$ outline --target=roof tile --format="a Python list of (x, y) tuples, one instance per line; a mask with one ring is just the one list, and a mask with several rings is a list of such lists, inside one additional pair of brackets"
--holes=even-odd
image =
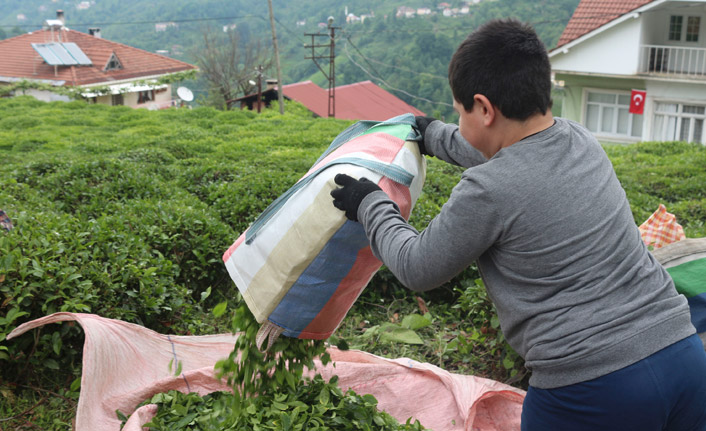
[(633, 10), (652, 2), (656, 0), (581, 0), (558, 41), (557, 48), (570, 42)]
[[(75, 42), (93, 62), (93, 66), (51, 66), (45, 63), (30, 44), (52, 42), (52, 32), (48, 30), (40, 30), (0, 41), (0, 56), (3, 60), (0, 64), (0, 76), (5, 77), (45, 80), (65, 81), (65, 85), (76, 86), (105, 83), (127, 79), (159, 75), (196, 69), (196, 66), (164, 56), (69, 29), (63, 29), (53, 35), (61, 37), (61, 42)], [(104, 69), (113, 51), (119, 59), (123, 67), (121, 70), (105, 71)]]
[[(365, 81), (357, 83), (335, 87), (335, 118), (344, 119), (382, 121), (406, 113), (411, 113), (415, 115), (425, 115), (425, 113), (417, 109), (370, 81)], [(317, 115), (323, 117), (328, 117), (328, 91), (309, 81), (287, 85), (283, 85), (283, 94), (289, 98), (301, 103)]]

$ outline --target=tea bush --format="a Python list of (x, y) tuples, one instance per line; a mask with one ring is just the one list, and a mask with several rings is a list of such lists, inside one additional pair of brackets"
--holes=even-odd
[[(317, 118), (300, 105), (288, 102), (285, 116), (268, 109), (259, 115), (248, 111), (219, 111), (209, 108), (151, 111), (74, 102), (43, 103), (30, 97), (0, 98), (0, 207), (15, 221), (15, 230), (0, 234), (0, 358), (5, 366), (0, 371), (0, 393), (11, 382), (41, 380), (40, 370), (51, 371), (44, 377), (61, 386), (63, 376), (72, 381), (79, 372), (81, 333), (68, 323), (44, 328), (8, 341), (5, 336), (20, 323), (57, 311), (89, 312), (142, 324), (161, 332), (202, 334), (225, 330), (223, 323), (204, 312), (216, 303), (235, 297), (235, 289), (221, 262), (221, 255), (271, 201), (297, 182), (329, 144), (351, 121)], [(392, 325), (361, 339), (366, 330), (383, 322), (400, 325), (407, 314), (427, 315), (417, 305), (416, 295), (404, 289), (387, 269), (379, 271), (352, 309), (338, 335), (372, 353), (409, 356), (454, 370), (475, 372), (501, 379), (517, 377), (523, 370), (492, 323), (493, 308), (483, 301), (473, 306), (483, 290), (474, 286), (479, 272), (472, 266), (443, 287), (417, 296), (429, 309), (431, 324), (413, 331), (430, 342), (420, 346), (383, 341), (382, 333), (396, 329)], [(675, 215), (689, 237), (706, 236), (706, 147), (678, 142), (604, 146), (628, 195), (636, 224), (642, 223), (662, 203)], [(438, 213), (464, 170), (429, 157), (427, 180), (409, 223), (421, 230)], [(479, 324), (488, 329), (473, 340)]]

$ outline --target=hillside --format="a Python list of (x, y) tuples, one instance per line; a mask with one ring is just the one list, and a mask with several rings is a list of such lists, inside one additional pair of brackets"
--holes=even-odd
[[(469, 12), (446, 17), (435, 1), (419, 0), (400, 1), (340, 0), (313, 1), (309, 0), (293, 2), (274, 0), (274, 7), (283, 68), (283, 82), (290, 83), (309, 79), (326, 88), (327, 82), (314, 63), (306, 58), (311, 52), (303, 47), (312, 41), (304, 33), (316, 33), (329, 16), (333, 16), (338, 27), (336, 42), (336, 84), (341, 85), (370, 79), (416, 107), (430, 114), (452, 118), (451, 97), (446, 78), (447, 64), (455, 48), (468, 33), (491, 18), (512, 17), (532, 23), (548, 48), (555, 44), (579, 0), (485, 0), (467, 7)], [(0, 3), (0, 29), (8, 36), (38, 28), (46, 18), (54, 18), (56, 9), (64, 8), (68, 27), (85, 32), (91, 27), (100, 27), (105, 38), (154, 52), (164, 49), (171, 57), (194, 63), (196, 52), (202, 44), (202, 33), (206, 31), (221, 34), (224, 26), (234, 25), (241, 42), (261, 41), (266, 49), (271, 51), (271, 33), (266, 2), (251, 2), (244, 0), (158, 0), (149, 2), (138, 0), (97, 0), (84, 9), (79, 9), (75, 0), (60, 0), (50, 3), (45, 0), (6, 0)], [(415, 8), (428, 7), (431, 13), (408, 18), (396, 16), (400, 6)], [(206, 82), (189, 83), (205, 103), (207, 91)], [(346, 10), (351, 14), (369, 16), (365, 21), (346, 23)], [(161, 31), (156, 31), (156, 24), (170, 22), (176, 24)], [(448, 3), (457, 9), (464, 2), (457, 0)], [(276, 72), (272, 69), (264, 72), (271, 77), (276, 77)], [(18, 14), (26, 19), (18, 22)], [(325, 43), (324, 39), (317, 39), (316, 43)]]

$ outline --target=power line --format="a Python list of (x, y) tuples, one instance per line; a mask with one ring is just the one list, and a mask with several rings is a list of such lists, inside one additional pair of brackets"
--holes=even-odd
[[(425, 72), (421, 72), (406, 68), (382, 62), (371, 58), (366, 56), (356, 47), (356, 50), (361, 57), (373, 68), (371, 62), (381, 65), (400, 70), (417, 75), (438, 79), (445, 80), (449, 79), (445, 76), (440, 76)], [(347, 40), (353, 45), (353, 43), (350, 39), (350, 36), (346, 35)], [(348, 33), (345, 30), (344, 33)]]
[[(100, 26), (129, 25), (154, 24), (167, 22), (180, 23), (214, 21), (222, 21), (247, 18), (259, 18), (266, 20), (265, 16), (248, 14), (250, 15), (233, 16), (229, 17), (194, 18), (188, 19), (168, 19), (143, 21), (121, 22), (74, 23), (70, 23), (71, 27), (90, 26)], [(8, 27), (12, 28), (17, 27), (37, 27), (41, 28), (43, 25), (29, 24), (16, 24), (12, 25), (0, 25), (0, 27)]]
[[(347, 42), (344, 46), (344, 50), (349, 60), (363, 71), (374, 80), (378, 81), (391, 90), (399, 92), (408, 96), (415, 99), (422, 100), (429, 103), (437, 105), (441, 105), (451, 107), (454, 105), (444, 102), (438, 102), (430, 100), (426, 98), (415, 95), (408, 92), (394, 87), (387, 83), (384, 79), (379, 76), (374, 75), (364, 67), (355, 61), (350, 54), (348, 50), (348, 43), (350, 43), (357, 52), (360, 53), (359, 49), (350, 40), (350, 38), (346, 38)], [(375, 70), (373, 66), (368, 63), (371, 67), (374, 71)], [(380, 75), (378, 71), (375, 72)]]

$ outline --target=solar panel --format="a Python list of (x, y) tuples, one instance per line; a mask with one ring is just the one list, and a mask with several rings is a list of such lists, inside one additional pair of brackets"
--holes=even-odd
[(71, 42), (67, 42), (62, 44), (63, 46), (76, 61), (78, 61), (78, 65), (92, 65), (92, 62), (80, 48), (76, 43)]
[(76, 44), (71, 42), (63, 43), (54, 42), (52, 43), (46, 43), (42, 44), (38, 43), (31, 43), (32, 46), (39, 54), (43, 58), (47, 64), (55, 66), (58, 65), (92, 65), (91, 61)]
[[(48, 65), (62, 65), (66, 64), (57, 56), (49, 46), (50, 44), (43, 44), (31, 43), (32, 46), (39, 54), (45, 61)], [(72, 64), (77, 64), (76, 62)]]

